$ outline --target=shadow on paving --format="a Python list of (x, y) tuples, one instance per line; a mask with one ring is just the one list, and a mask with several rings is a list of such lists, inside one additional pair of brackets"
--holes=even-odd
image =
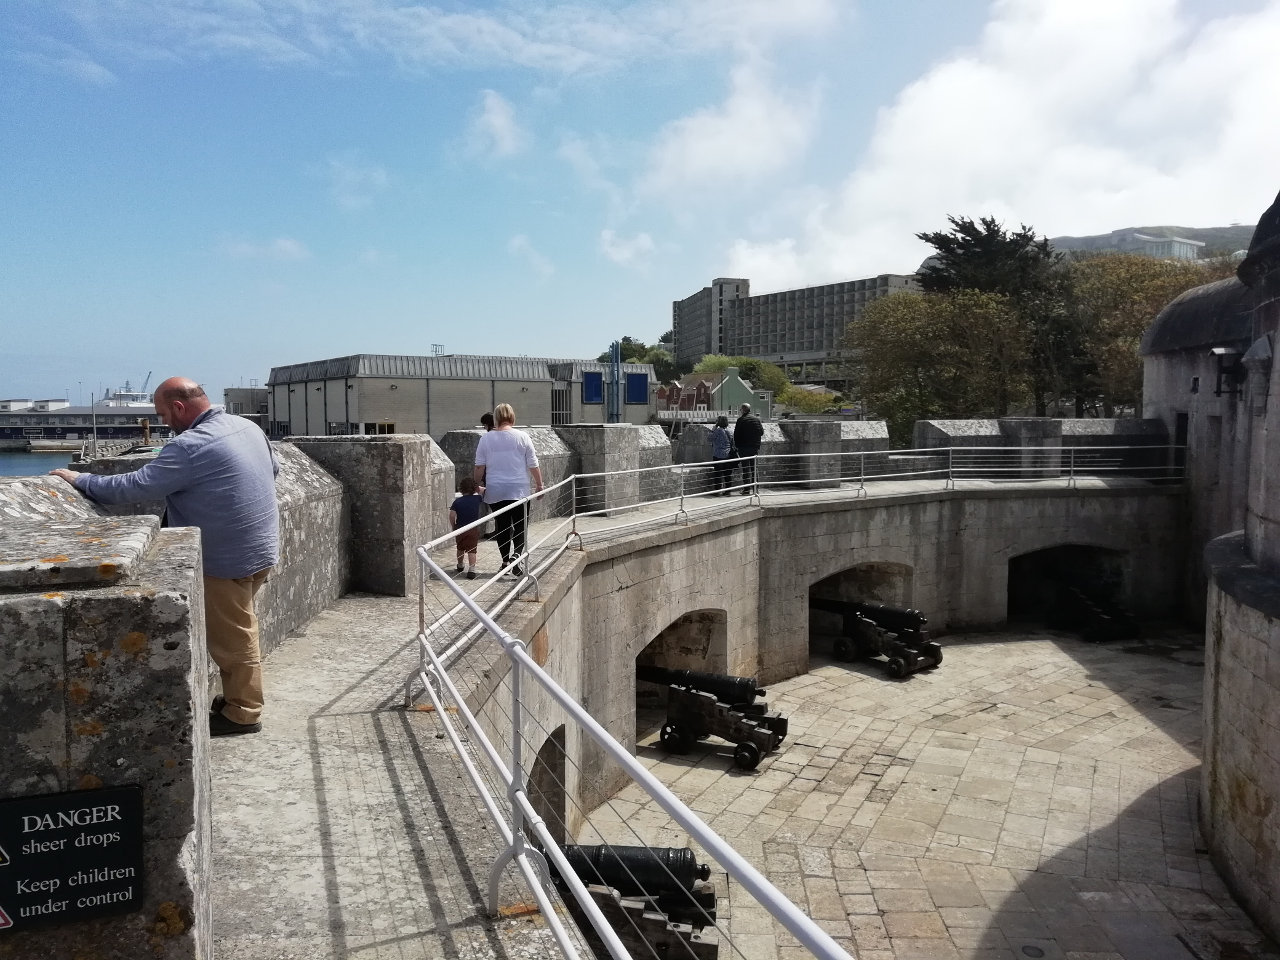
[[(993, 861), (1009, 871), (1010, 888), (1005, 896), (969, 892), (970, 905), (943, 906), (953, 889), (934, 898), (945, 922), (957, 932), (969, 921), (976, 933), (974, 956), (1072, 960), (1280, 960), (1280, 956), (1236, 904), (1212, 864), (1197, 824), (1199, 765), (1171, 774), (1122, 807), (1114, 801), (1127, 777), (1126, 763), (1140, 761), (1159, 770), (1162, 753), (1176, 767), (1175, 744), (1197, 758), (1202, 754), (1201, 698), (1204, 637), (1178, 626), (1161, 625), (1146, 638), (1096, 646), (1066, 634), (1053, 637), (1058, 648), (1087, 669), (1089, 680), (1120, 696), (1160, 731), (1126, 739), (1122, 718), (1107, 710), (1058, 737), (1040, 741), (1035, 749), (1059, 751), (1068, 759), (1091, 723), (1114, 743), (1110, 750), (1096, 752), (1090, 770), (1068, 768), (1075, 784), (1046, 779), (1047, 809), (1040, 798), (1012, 795)], [(1056, 832), (1086, 826), (1088, 831), (1058, 846), (1052, 843)], [(1038, 835), (1040, 814), (1044, 813), (1044, 832)]]
[[(262, 734), (214, 741), (214, 918), (217, 955), (242, 960), (297, 960), (327, 957), (357, 960), (558, 956), (542, 918), (516, 915), (497, 919), (486, 916), (487, 874), (502, 844), (433, 713), (400, 707), (404, 680), (417, 661), (415, 643), (401, 639), (416, 629), (416, 600), (352, 595), (343, 599), (267, 658), (268, 713)], [(501, 902), (510, 908), (529, 897), (510, 869), (501, 880)]]

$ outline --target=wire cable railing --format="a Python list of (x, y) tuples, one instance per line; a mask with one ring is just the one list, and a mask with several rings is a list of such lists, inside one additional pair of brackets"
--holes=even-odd
[[(845, 951), (667, 788), (534, 660), (525, 643), (506, 632), (447, 574), (424, 546), (417, 549), (424, 581), (429, 575), (442, 579), (501, 649), (510, 670), (505, 682), (510, 692), (502, 708), (511, 730), (507, 753), (500, 753), (422, 630), (419, 634), (422, 668), (405, 683), (406, 707), (414, 698), (414, 686), (421, 684), (454, 748), (460, 752), (466, 772), (499, 830), (505, 846), (490, 874), (488, 909), (497, 913), (498, 880), (508, 863), (513, 863), (524, 877), (565, 956), (579, 956), (579, 951), (547, 890), (551, 877), (548, 861), (610, 955), (618, 960), (634, 957), (570, 863), (549, 824), (530, 799), (525, 758), (526, 726), (536, 724), (526, 706), (524, 684), (534, 684), (584, 734), (653, 799), (724, 871), (815, 956), (832, 960), (850, 960)], [(498, 779), (508, 806), (500, 808), (488, 779), (471, 758), (450, 715), (459, 717), (467, 735)], [(721, 940), (733, 949), (731, 936)]]

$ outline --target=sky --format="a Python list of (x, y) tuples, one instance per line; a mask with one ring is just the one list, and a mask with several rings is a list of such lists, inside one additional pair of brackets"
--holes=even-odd
[(1136, 225), (1217, 226), (1255, 222), (1279, 191), (1280, 0), (614, 0), (572, 3), (532, 0), (0, 0), (0, 398), (71, 398), (180, 374), (200, 380), (217, 400), (223, 387), (265, 383), (272, 367), (361, 353), (594, 357), (624, 334), (652, 343), (671, 326), (671, 305), (723, 276), (750, 278), (753, 294), (916, 269), (930, 251), (914, 234), (947, 228), (947, 215), (995, 218), (1049, 236), (1094, 234)]

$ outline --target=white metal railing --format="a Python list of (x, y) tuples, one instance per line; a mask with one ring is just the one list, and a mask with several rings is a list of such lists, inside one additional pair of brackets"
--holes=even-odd
[[(425, 622), (418, 633), (421, 659), (418, 672), (405, 683), (405, 706), (414, 700), (414, 680), (421, 684), (484, 805), (497, 826), (505, 847), (489, 872), (489, 912), (496, 914), (499, 878), (508, 863), (515, 865), (526, 881), (561, 950), (569, 957), (580, 956), (573, 938), (563, 924), (548, 891), (548, 858), (614, 960), (629, 960), (632, 956), (573, 868), (529, 797), (523, 750), (526, 719), (523, 688), (526, 679), (537, 686), (698, 844), (814, 956), (831, 960), (852, 960), (846, 952), (639, 762), (532, 658), (523, 642), (504, 631), (432, 558), (428, 546), (417, 547), (422, 577), (435, 576), (448, 585), (486, 633), (498, 643), (509, 664), (511, 744), (509, 756), (501, 755), (468, 705), (439, 655), (432, 649)], [(509, 808), (501, 811), (477, 765), (471, 761), (442, 694), (452, 699), (452, 708), (504, 787)], [(534, 834), (541, 848), (528, 843), (526, 828)]]
[[(846, 953), (666, 788), (533, 660), (523, 643), (498, 626), (494, 618), (524, 594), (539, 595), (541, 577), (572, 545), (582, 546), (583, 537), (613, 536), (660, 521), (688, 522), (695, 513), (725, 510), (716, 494), (746, 494), (755, 505), (765, 496), (838, 492), (858, 497), (903, 493), (902, 481), (918, 482), (920, 489), (948, 490), (961, 483), (1052, 483), (1074, 487), (1084, 478), (1128, 478), (1160, 484), (1181, 480), (1184, 448), (1171, 446), (1095, 446), (1087, 447), (965, 447), (762, 455), (750, 461), (711, 461), (569, 476), (541, 492), (416, 549), (420, 564), (418, 666), (404, 684), (405, 706), (411, 705), (420, 684), (505, 844), (490, 874), (489, 907), (496, 912), (499, 876), (511, 864), (523, 875), (563, 951), (576, 956), (572, 940), (547, 892), (549, 859), (612, 956), (622, 960), (630, 955), (575, 873), (529, 797), (523, 747), (525, 724), (538, 721), (525, 708), (523, 688), (527, 681), (545, 693), (581, 730), (806, 947), (819, 957), (844, 958)], [(457, 533), (486, 524), (507, 510), (525, 518), (529, 543), (501, 571), (479, 583), (470, 594), (445, 571), (432, 552), (451, 545)], [(500, 707), (513, 732), (507, 756), (497, 750), (468, 704), (450, 670), (487, 635), (509, 664), (509, 701)], [(446, 586), (453, 598), (428, 618), (428, 584), (433, 578)], [(488, 776), (472, 759), (450, 714), (456, 715), (489, 768)], [(538, 524), (536, 538), (526, 522), (530, 512)], [(503, 590), (503, 580), (518, 579), (515, 589)], [(505, 794), (505, 809), (494, 797)], [(530, 844), (526, 830), (538, 840)]]

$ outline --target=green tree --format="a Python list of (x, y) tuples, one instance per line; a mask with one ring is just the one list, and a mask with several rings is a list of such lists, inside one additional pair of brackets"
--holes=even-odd
[(913, 423), (919, 419), (1003, 416), (1030, 398), (1029, 338), (1011, 297), (961, 288), (953, 292), (928, 294), (905, 292), (874, 300), (846, 333), (845, 348), (855, 356), (854, 372), (863, 400), (874, 415), (886, 420), (892, 437), (899, 443), (909, 442)]
[(803, 413), (815, 414), (827, 412), (838, 403), (839, 397), (824, 393), (805, 390), (790, 384), (775, 399), (781, 404)]
[(1037, 415), (1045, 416), (1050, 401), (1064, 395), (1078, 395), (1085, 381), (1086, 367), (1079, 331), (1067, 307), (1067, 280), (1060, 255), (1053, 251), (1046, 236), (1037, 238), (1033, 229), (1023, 224), (1018, 231), (1007, 231), (1001, 223), (988, 216), (976, 221), (966, 217), (948, 217), (952, 230), (916, 234), (936, 250), (917, 275), (923, 289), (931, 293), (952, 293), (966, 289), (1005, 296), (1025, 330), (1031, 387)]
[(1069, 304), (1082, 335), (1082, 344), (1090, 362), (1093, 394), (1103, 416), (1113, 416), (1118, 407), (1131, 407), (1136, 411), (1141, 409), (1142, 363), (1137, 349), (1147, 328), (1163, 307), (1189, 288), (1234, 275), (1234, 260), (1191, 261), (1161, 260), (1138, 254), (1103, 253), (1074, 259), (1069, 265), (1070, 296)]
[(777, 398), (790, 385), (785, 373), (776, 365), (760, 359), (741, 356), (734, 357), (714, 354), (704, 356), (693, 369), (693, 373), (706, 374), (722, 373), (728, 367), (737, 367), (741, 378), (750, 382), (755, 389), (771, 390)]

